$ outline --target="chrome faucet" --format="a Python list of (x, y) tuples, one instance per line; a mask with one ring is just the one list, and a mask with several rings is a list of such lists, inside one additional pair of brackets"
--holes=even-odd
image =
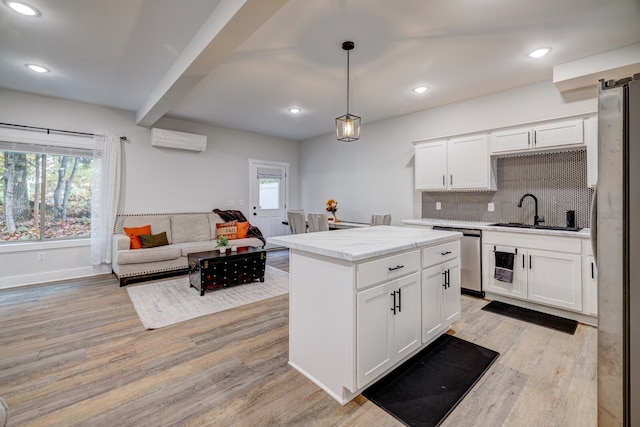
[(537, 198), (533, 194), (527, 193), (526, 192), (520, 199), (517, 205), (517, 207), (521, 208), (522, 206), (523, 200), (528, 196), (532, 197), (534, 201), (535, 206), (534, 221), (534, 226), (538, 226), (541, 223), (545, 222), (545, 221), (544, 217), (538, 216), (538, 202)]

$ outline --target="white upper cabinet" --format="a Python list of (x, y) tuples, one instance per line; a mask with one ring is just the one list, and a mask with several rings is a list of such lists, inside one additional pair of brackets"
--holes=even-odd
[(447, 140), (439, 140), (426, 143), (422, 143), (415, 146), (415, 186), (416, 190), (439, 190), (441, 191), (446, 189), (447, 161)]
[(495, 185), (492, 185), (491, 174), (490, 159), (488, 151), (488, 138), (486, 134), (477, 135), (450, 139), (448, 142), (448, 159), (449, 189), (495, 189)]
[(569, 148), (573, 146), (584, 145), (584, 132), (582, 119), (572, 119), (570, 120), (562, 120), (546, 123), (494, 131), (491, 135), (491, 154), (495, 154), (532, 151), (539, 151), (563, 148)]
[(425, 191), (466, 190), (470, 189), (483, 190), (495, 190), (495, 178), (492, 172), (491, 161), (488, 149), (489, 142), (487, 134), (473, 135), (420, 143), (415, 146), (415, 190)]
[(517, 151), (526, 150), (531, 148), (531, 143), (532, 131), (531, 127), (524, 127), (522, 128), (516, 128), (498, 131), (492, 133), (491, 152), (492, 154), (497, 153)]
[(587, 149), (587, 185), (591, 188), (596, 188), (598, 177), (598, 117), (592, 117), (592, 118), (586, 119), (584, 123), (585, 127), (585, 142)]

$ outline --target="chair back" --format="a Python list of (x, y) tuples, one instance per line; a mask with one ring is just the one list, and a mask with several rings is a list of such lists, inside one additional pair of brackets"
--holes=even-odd
[(295, 234), (306, 233), (306, 224), (304, 214), (304, 210), (299, 210), (295, 211), (291, 210), (287, 212), (287, 216), (291, 234)]
[(372, 226), (379, 225), (390, 225), (391, 223), (391, 215), (389, 214), (373, 214), (371, 218), (371, 224)]
[(323, 213), (309, 213), (308, 216), (309, 232), (327, 231), (329, 230), (328, 221), (328, 215)]

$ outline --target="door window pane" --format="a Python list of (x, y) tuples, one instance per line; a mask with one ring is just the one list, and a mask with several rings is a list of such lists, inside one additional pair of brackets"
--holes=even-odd
[(259, 178), (259, 203), (260, 209), (279, 209), (280, 203), (280, 180), (276, 179), (271, 179)]

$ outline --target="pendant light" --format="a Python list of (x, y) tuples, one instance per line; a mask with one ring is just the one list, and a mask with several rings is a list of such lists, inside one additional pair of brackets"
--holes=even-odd
[(359, 140), (360, 136), (360, 129), (361, 117), (349, 113), (349, 51), (354, 49), (355, 44), (351, 41), (345, 41), (342, 45), (343, 50), (347, 51), (347, 110), (346, 114), (335, 119), (336, 125), (336, 135), (338, 141), (349, 142)]

